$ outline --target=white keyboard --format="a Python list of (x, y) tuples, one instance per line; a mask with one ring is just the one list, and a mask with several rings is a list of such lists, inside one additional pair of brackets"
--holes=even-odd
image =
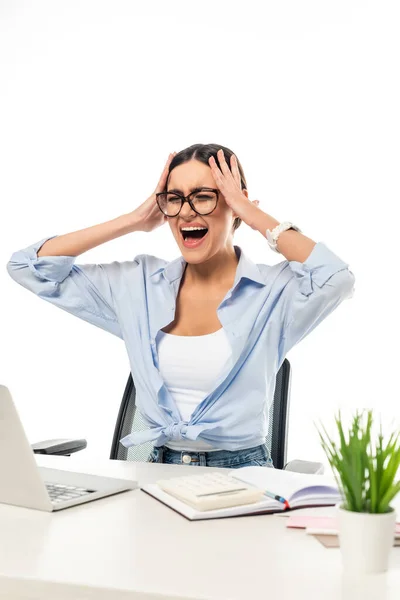
[(161, 480), (157, 481), (158, 486), (164, 491), (200, 511), (210, 510), (258, 502), (264, 495), (264, 490), (257, 488), (235, 479), (231, 476), (215, 472), (207, 474), (184, 476)]
[(45, 482), (46, 487), (51, 500), (54, 503), (70, 500), (95, 492), (91, 490), (84, 488), (61, 484), (57, 484), (52, 482)]

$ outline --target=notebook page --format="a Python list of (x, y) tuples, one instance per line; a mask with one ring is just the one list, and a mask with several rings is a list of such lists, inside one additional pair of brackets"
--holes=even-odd
[[(306, 474), (265, 467), (251, 466), (237, 469), (231, 474), (236, 478), (278, 495), (282, 496), (290, 502), (295, 493), (306, 488), (314, 488), (322, 486), (328, 486), (336, 489), (337, 487), (333, 476), (316, 474)], [(320, 496), (319, 492), (316, 497)]]
[(290, 503), (291, 507), (302, 506), (309, 506), (321, 504), (337, 504), (343, 499), (337, 487), (329, 487), (325, 485), (323, 486), (311, 486), (301, 490), (299, 490), (292, 495)]

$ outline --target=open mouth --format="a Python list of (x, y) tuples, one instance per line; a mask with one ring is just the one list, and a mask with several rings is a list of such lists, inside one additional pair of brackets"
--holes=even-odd
[(196, 247), (200, 245), (206, 236), (208, 232), (208, 228), (204, 227), (192, 227), (188, 226), (186, 227), (182, 227), (180, 231), (183, 238), (184, 245), (187, 247)]
[(207, 234), (208, 230), (208, 229), (204, 227), (204, 228), (197, 227), (193, 228), (191, 227), (187, 227), (189, 228), (182, 228), (181, 231), (184, 241), (193, 239), (194, 240), (198, 240), (202, 238)]

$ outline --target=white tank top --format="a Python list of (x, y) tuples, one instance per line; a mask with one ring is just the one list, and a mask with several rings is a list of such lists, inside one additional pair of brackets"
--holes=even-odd
[[(183, 336), (168, 334), (160, 330), (156, 338), (160, 373), (166, 386), (173, 397), (180, 412), (182, 421), (187, 422), (197, 406), (215, 387), (215, 383), (222, 373), (228, 373), (231, 367), (231, 346), (224, 329), (220, 328), (217, 332), (200, 336)], [(181, 440), (179, 441), (170, 441), (164, 445), (176, 450), (209, 451), (219, 450), (200, 440)]]

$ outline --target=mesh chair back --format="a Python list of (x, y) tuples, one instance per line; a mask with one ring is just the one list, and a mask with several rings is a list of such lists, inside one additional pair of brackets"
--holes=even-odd
[[(277, 373), (274, 397), (269, 416), (269, 429), (266, 438), (266, 443), (271, 455), (275, 468), (282, 469), (286, 463), (288, 420), (287, 416), (290, 396), (291, 370), (289, 362), (286, 358)], [(133, 432), (141, 431), (147, 429), (147, 427), (135, 404), (136, 392), (131, 372), (130, 374), (125, 389), (116, 423), (110, 455), (111, 459), (135, 461), (146, 461), (153, 447), (153, 442), (148, 442), (139, 446), (133, 446), (127, 449), (118, 441)]]

